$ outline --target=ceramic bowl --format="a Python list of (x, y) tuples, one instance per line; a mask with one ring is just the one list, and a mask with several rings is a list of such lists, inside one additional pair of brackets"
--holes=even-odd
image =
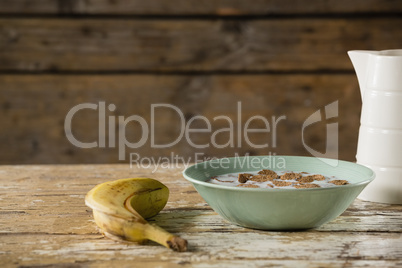
[[(291, 230), (315, 228), (332, 220), (343, 213), (364, 188), (374, 179), (375, 175), (371, 169), (355, 163), (321, 158), (294, 156), (251, 156), (245, 157), (225, 158), (203, 162), (189, 167), (183, 171), (184, 177), (193, 184), (196, 190), (215, 211), (225, 219), (234, 224), (249, 228), (268, 230)], [(230, 173), (257, 171), (262, 169), (269, 169), (277, 171), (302, 171), (321, 174), (327, 176), (335, 176), (340, 179), (347, 179), (351, 184), (324, 188), (296, 189), (260, 188), (251, 188), (237, 187), (213, 184), (206, 181), (212, 176)]]

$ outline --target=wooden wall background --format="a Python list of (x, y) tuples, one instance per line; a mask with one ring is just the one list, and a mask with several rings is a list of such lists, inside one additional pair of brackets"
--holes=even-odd
[[(116, 110), (107, 114), (127, 117), (135, 114), (150, 120), (150, 105), (156, 103), (171, 103), (183, 111), (187, 120), (199, 114), (211, 119), (218, 115), (227, 115), (235, 120), (237, 101), (241, 101), (243, 119), (259, 114), (266, 117), (285, 115), (287, 119), (278, 128), (278, 143), (276, 148), (257, 149), (244, 145), (239, 148), (210, 148), (196, 150), (183, 140), (173, 148), (153, 149), (148, 144), (136, 150), (127, 149), (143, 156), (167, 156), (171, 153), (193, 158), (196, 151), (208, 156), (230, 156), (236, 153), (309, 155), (301, 143), (301, 126), (310, 114), (334, 101), (339, 100), (339, 158), (354, 161), (356, 148), (361, 103), (357, 80), (346, 52), (353, 49), (383, 50), (402, 47), (402, 2), (397, 0), (318, 0), (306, 1), (260, 0), (250, 1), (208, 0), (152, 0), (148, 1), (92, 0), (0, 0), (0, 160), (0, 164), (33, 163), (109, 163), (118, 162), (117, 148), (80, 149), (69, 143), (64, 132), (64, 119), (69, 109), (80, 103), (105, 101), (116, 105)], [(73, 121), (73, 133), (83, 141), (96, 141), (98, 134), (97, 112), (81, 112)], [(157, 113), (157, 141), (170, 141), (178, 135), (178, 121), (172, 112)], [(306, 141), (311, 147), (323, 151), (325, 147), (326, 133), (324, 122), (311, 126), (306, 132)], [(126, 134), (129, 140), (135, 141), (140, 133), (137, 125), (130, 125)], [(253, 143), (265, 143), (267, 135), (253, 134)], [(205, 143), (210, 139), (209, 135), (192, 136), (194, 142)], [(228, 126), (217, 121), (212, 126), (214, 130)], [(218, 141), (225, 143), (228, 137), (220, 134)]]

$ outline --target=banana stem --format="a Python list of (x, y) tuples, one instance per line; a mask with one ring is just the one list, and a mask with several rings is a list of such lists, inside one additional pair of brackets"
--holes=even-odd
[(187, 242), (186, 240), (179, 237), (171, 234), (160, 227), (156, 225), (152, 224), (146, 224), (146, 227), (144, 231), (144, 234), (147, 239), (151, 240), (160, 244), (175, 251), (182, 252), (187, 250)]

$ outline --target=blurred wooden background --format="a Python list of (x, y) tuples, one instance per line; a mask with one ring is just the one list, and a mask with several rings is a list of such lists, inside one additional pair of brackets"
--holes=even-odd
[[(284, 115), (286, 119), (278, 124), (276, 148), (271, 145), (272, 135), (257, 133), (250, 135), (250, 140), (256, 144), (270, 143), (268, 148), (260, 149), (249, 146), (243, 141), (239, 147), (193, 149), (184, 138), (173, 148), (152, 149), (149, 142), (136, 150), (128, 148), (126, 153), (137, 153), (144, 157), (168, 156), (172, 153), (188, 158), (198, 152), (207, 157), (249, 153), (253, 155), (271, 153), (297, 155), (309, 155), (302, 143), (301, 134), (302, 124), (312, 113), (335, 101), (339, 101), (339, 116), (334, 122), (339, 122), (339, 158), (354, 161), (357, 141), (361, 103), (356, 76), (346, 52), (355, 49), (376, 50), (402, 48), (402, 2), (397, 0), (327, 0), (298, 1), (264, 0), (249, 1), (209, 0), (153, 0), (147, 1), (91, 0), (0, 0), (0, 160), (0, 164), (35, 163), (118, 163), (118, 148), (77, 148), (68, 141), (64, 129), (65, 116), (71, 108), (80, 103), (98, 103), (102, 101), (117, 106), (113, 112), (108, 111), (106, 116), (124, 116), (139, 115), (149, 123), (151, 104), (164, 103), (173, 104), (182, 110), (187, 121), (198, 115), (206, 116), (211, 122), (213, 131), (229, 126), (222, 120), (212, 121), (215, 116), (224, 115), (234, 119), (236, 125), (237, 102), (241, 101), (243, 122), (253, 115), (261, 115), (267, 118)], [(90, 142), (98, 139), (98, 111), (87, 110), (79, 112), (73, 121), (73, 134), (82, 141)], [(180, 131), (179, 120), (173, 111), (156, 113), (156, 141), (166, 143), (175, 139)], [(326, 121), (309, 126), (305, 131), (305, 140), (310, 147), (325, 152)], [(133, 142), (138, 140), (141, 134), (140, 125), (132, 123), (126, 128), (127, 139)], [(203, 144), (210, 141), (210, 134), (191, 135), (194, 143)], [(225, 144), (229, 137), (223, 133), (216, 136), (220, 144)], [(204, 127), (201, 121), (194, 121), (193, 127)], [(113, 125), (117, 134), (118, 125)], [(261, 127), (256, 120), (255, 127)]]

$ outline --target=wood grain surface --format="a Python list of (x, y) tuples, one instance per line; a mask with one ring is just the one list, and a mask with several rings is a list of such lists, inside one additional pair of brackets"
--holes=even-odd
[(294, 71), (354, 71), (346, 52), (353, 49), (384, 49), (397, 48), (401, 45), (402, 35), (400, 28), (402, 17), (389, 18), (363, 18), (349, 19), (335, 18), (331, 19), (321, 18), (250, 20), (189, 20), (184, 23), (180, 20), (170, 20), (156, 19), (152, 20), (136, 19), (125, 20), (113, 19), (0, 19), (0, 71), (12, 71), (37, 72), (41, 71), (64, 72), (98, 72), (157, 71), (161, 72), (216, 71), (269, 71), (273, 72)]
[[(355, 74), (346, 52), (355, 49), (376, 50), (400, 48), (402, 43), (402, 6), (399, 0), (331, 0), (325, 1), (263, 0), (247, 1), (215, 0), (153, 0), (147, 1), (97, 0), (0, 0), (0, 121), (2, 125), (0, 133), (0, 164), (79, 163), (119, 163), (117, 148), (80, 149), (72, 145), (67, 139), (63, 126), (67, 112), (77, 104), (103, 102), (116, 105), (116, 111), (107, 115), (122, 116), (139, 115), (150, 120), (150, 105), (160, 103), (173, 104), (181, 109), (187, 122), (199, 114), (210, 119), (220, 114), (236, 120), (236, 103), (241, 100), (245, 119), (258, 114), (266, 117), (286, 115), (287, 119), (278, 130), (278, 145), (274, 148), (259, 149), (243, 143), (235, 148), (215, 148), (195, 149), (186, 142), (181, 142), (168, 149), (155, 149), (146, 144), (134, 151), (145, 157), (164, 157), (173, 154), (188, 158), (200, 153), (205, 157), (218, 157), (239, 154), (276, 154), (309, 155), (301, 141), (302, 124), (312, 113), (332, 102), (339, 101), (339, 159), (355, 161), (361, 102)], [(98, 138), (97, 116), (93, 113), (83, 112), (73, 122), (73, 134), (83, 141), (92, 141)], [(161, 113), (157, 118), (157, 139), (162, 142), (173, 140), (178, 131), (177, 122), (170, 113)], [(326, 134), (325, 122), (310, 127), (305, 134), (306, 144), (321, 152), (325, 151)], [(127, 128), (127, 140), (134, 141), (140, 132), (137, 126)], [(192, 135), (195, 142), (204, 143), (211, 138), (207, 135)], [(264, 143), (268, 137), (256, 134), (252, 138), (255, 144)], [(218, 121), (212, 125), (214, 130), (226, 127)], [(217, 135), (220, 143), (227, 142), (227, 135)]]
[(216, 0), (215, 1), (205, 0), (174, 0), (166, 1), (162, 0), (144, 1), (136, 0), (132, 1), (112, 0), (99, 0), (95, 1), (79, 0), (1, 0), (0, 13), (7, 14), (50, 14), (54, 15), (65, 14), (106, 15), (161, 15), (165, 16), (190, 15), (217, 15), (221, 16), (258, 15), (309, 14), (332, 14), (347, 13), (355, 15), (361, 13), (380, 13), (378, 14), (402, 12), (402, 7), (398, 1), (388, 0), (354, 0), (353, 2), (345, 0), (328, 0), (324, 2), (320, 0), (310, 0), (307, 5), (305, 1), (285, 0), (255, 0), (251, 3), (246, 1)]
[[(339, 124), (339, 159), (354, 161), (361, 103), (357, 80), (354, 75), (273, 75), (214, 75), (202, 76), (166, 75), (39, 75), (0, 75), (0, 100), (2, 98), (0, 118), (3, 130), (0, 140), (3, 149), (0, 158), (3, 163), (12, 163), (18, 161), (25, 163), (107, 163), (118, 162), (118, 143), (117, 136), (120, 131), (116, 122), (115, 126), (116, 147), (112, 148), (106, 142), (106, 148), (83, 149), (75, 146), (66, 139), (64, 122), (67, 114), (71, 108), (82, 103), (99, 104), (102, 100), (107, 105), (114, 104), (117, 109), (113, 112), (106, 110), (105, 114), (112, 117), (138, 115), (147, 121), (149, 126), (154, 122), (155, 141), (159, 144), (166, 144), (174, 140), (180, 135), (181, 123), (179, 116), (174, 110), (166, 108), (155, 111), (155, 120), (151, 120), (151, 105), (158, 103), (172, 104), (180, 109), (186, 122), (195, 116), (203, 115), (211, 122), (212, 132), (229, 127), (226, 120), (213, 120), (217, 116), (224, 115), (231, 119), (235, 125), (245, 125), (246, 120), (257, 114), (268, 119), (272, 129), (272, 117), (286, 116), (271, 133), (253, 133), (247, 136), (253, 144), (269, 144), (264, 148), (255, 148), (244, 141), (244, 128), (240, 132), (234, 131), (234, 139), (241, 138), (241, 146), (236, 142), (233, 147), (227, 145), (220, 149), (212, 145), (210, 133), (193, 133), (190, 137), (194, 144), (210, 144), (208, 148), (198, 149), (193, 147), (184, 136), (173, 148), (151, 148), (150, 133), (146, 143), (139, 149), (127, 148), (126, 163), (130, 153), (138, 153), (143, 157), (153, 157), (158, 158), (177, 154), (193, 161), (197, 152), (205, 157), (243, 155), (248, 153), (253, 155), (271, 153), (297, 155), (310, 155), (303, 146), (302, 133), (304, 133), (305, 144), (321, 152), (326, 153), (326, 120), (320, 121), (302, 130), (303, 123), (312, 113), (337, 100), (339, 116), (333, 121)], [(99, 111), (85, 110), (76, 113), (72, 122), (73, 135), (82, 142), (99, 141)], [(133, 142), (139, 140), (143, 130), (140, 125), (132, 123), (121, 133), (126, 133), (127, 139)], [(218, 144), (226, 144), (230, 138), (229, 132), (225, 132), (215, 137)], [(204, 123), (195, 121), (190, 127), (206, 128)], [(252, 128), (263, 128), (262, 122), (256, 121)], [(107, 130), (105, 139), (109, 140), (110, 135)], [(334, 154), (338, 148), (330, 148)], [(241, 101), (241, 111), (237, 108)], [(273, 144), (274, 134), (277, 144)], [(106, 129), (110, 125), (106, 121)]]
[[(189, 183), (181, 175), (184, 166), (160, 169), (152, 174), (152, 168), (144, 169), (127, 165), (60, 165), (42, 166), (0, 166), (0, 196), (1, 200), (0, 215), (0, 266), (5, 267), (39, 267), (46, 266), (69, 267), (156, 266), (161, 267), (258, 267), (264, 266), (287, 267), (381, 267), (396, 267), (402, 265), (402, 206), (367, 202), (356, 200), (341, 216), (317, 229), (295, 232), (276, 232), (252, 230), (233, 225), (225, 221), (208, 206)], [(139, 244), (117, 242), (103, 237), (96, 228), (90, 209), (84, 205), (84, 197), (87, 191), (97, 184), (105, 181), (128, 177), (142, 177), (156, 178), (169, 187), (171, 194), (166, 208), (151, 221), (187, 239), (190, 245), (189, 252), (177, 253), (153, 243)]]

